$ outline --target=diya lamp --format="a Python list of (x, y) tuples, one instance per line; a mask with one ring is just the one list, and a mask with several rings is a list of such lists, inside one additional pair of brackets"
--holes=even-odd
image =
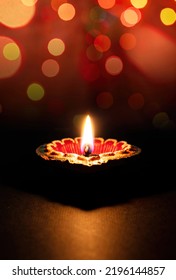
[(60, 140), (55, 140), (49, 143), (44, 144), (40, 146), (36, 149), (36, 153), (41, 157), (46, 160), (51, 160), (63, 162), (67, 161), (71, 164), (76, 164), (83, 165), (89, 167), (97, 165), (105, 164), (109, 161), (118, 160), (131, 157), (136, 155), (140, 153), (141, 149), (138, 147), (130, 144), (123, 140), (119, 141), (115, 139), (110, 138), (106, 140), (100, 137), (94, 137), (93, 132), (90, 116), (88, 115), (86, 118), (85, 123), (83, 128), (83, 132), (81, 137), (71, 138), (64, 138)]

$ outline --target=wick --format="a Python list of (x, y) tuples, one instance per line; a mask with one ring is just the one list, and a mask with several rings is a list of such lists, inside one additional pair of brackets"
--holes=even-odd
[(86, 157), (90, 156), (91, 152), (91, 149), (89, 145), (85, 145), (84, 150), (84, 156), (86, 156)]

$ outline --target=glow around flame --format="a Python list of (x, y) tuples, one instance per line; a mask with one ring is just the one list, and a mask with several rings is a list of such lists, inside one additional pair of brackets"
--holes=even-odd
[(87, 146), (88, 145), (91, 151), (92, 152), (94, 148), (93, 131), (91, 123), (91, 120), (89, 114), (86, 118), (85, 123), (83, 130), (82, 136), (81, 147), (81, 152), (84, 152), (85, 146)]

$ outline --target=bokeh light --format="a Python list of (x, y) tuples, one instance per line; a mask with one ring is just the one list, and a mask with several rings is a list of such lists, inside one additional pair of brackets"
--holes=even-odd
[(130, 0), (131, 4), (136, 8), (139, 8), (137, 9), (143, 8), (147, 5), (148, 1), (149, 0)]
[(121, 35), (119, 42), (121, 47), (125, 50), (129, 50), (133, 49), (136, 45), (136, 40), (135, 36), (131, 33), (125, 33)]
[(48, 59), (44, 61), (42, 65), (42, 71), (45, 76), (50, 77), (54, 77), (58, 74), (60, 69), (59, 65), (57, 61), (52, 59)]
[(21, 2), (26, 6), (30, 6), (28, 7), (33, 6), (38, 2), (38, 1), (39, 0), (21, 0)]
[(28, 96), (30, 100), (34, 101), (38, 101), (42, 99), (44, 96), (45, 92), (43, 86), (38, 83), (33, 83), (29, 85), (27, 89), (27, 96)]
[(158, 128), (161, 127), (162, 127), (163, 123), (169, 120), (169, 117), (167, 113), (165, 112), (160, 112), (156, 114), (153, 119), (153, 125)]
[(132, 27), (136, 25), (141, 19), (141, 12), (137, 9), (133, 7), (131, 7), (127, 8), (124, 12), (123, 11), (120, 17), (121, 22), (124, 26), (128, 27)]
[(106, 9), (110, 9), (115, 5), (116, 1), (117, 0), (97, 0), (98, 3), (101, 8)]
[(165, 8), (161, 10), (160, 14), (160, 18), (163, 24), (167, 26), (173, 25), (176, 21), (176, 12), (171, 8)]
[(65, 45), (63, 41), (64, 40), (62, 40), (58, 38), (54, 38), (50, 40), (48, 44), (48, 49), (49, 53), (53, 55), (54, 56), (60, 56), (65, 50)]
[[(175, 99), (176, 64), (176, 39), (174, 30), (176, 18), (174, 5), (176, 1), (166, 1), (128, 0), (129, 1), (115, 0), (77, 1), (59, 0), (40, 1), (35, 0), (1, 0), (0, 11), (1, 34), (0, 39), (0, 76), (1, 88), (0, 113), (2, 109), (8, 117), (12, 113), (23, 116), (25, 109), (29, 106), (31, 114), (29, 118), (45, 117), (49, 115), (51, 119), (58, 119), (58, 114), (67, 114), (68, 109), (73, 116), (75, 111), (86, 111), (88, 107), (93, 105), (92, 111), (97, 109), (100, 115), (104, 109), (116, 123), (124, 122), (137, 123), (142, 114), (141, 123), (145, 117), (156, 128), (172, 126), (173, 122), (168, 116), (170, 107), (172, 111), (171, 116), (175, 117), (174, 103)], [(168, 114), (166, 119), (161, 120), (162, 113)], [(24, 102), (24, 108), (20, 105)], [(31, 101), (38, 101), (43, 100), (37, 103)], [(118, 91), (118, 95), (114, 94)], [(161, 115), (157, 115), (160, 111)]]
[(175, 125), (174, 121), (170, 119), (170, 118), (167, 112), (163, 111), (158, 113), (153, 117), (153, 121), (152, 122), (154, 127), (158, 129), (166, 130), (175, 129), (176, 126)]
[(144, 98), (142, 94), (140, 93), (133, 93), (133, 94), (129, 96), (128, 101), (129, 106), (134, 110), (138, 110), (142, 108), (144, 105)]
[(105, 109), (109, 109), (113, 104), (113, 97), (111, 93), (107, 91), (106, 93), (106, 91), (104, 92), (99, 93), (96, 99), (97, 104), (100, 108)]
[(74, 18), (76, 13), (75, 8), (72, 4), (68, 3), (63, 3), (63, 4), (59, 6), (58, 10), (58, 14), (61, 19), (65, 21), (69, 21), (73, 19)]
[(1, 22), (4, 25), (10, 28), (17, 28), (22, 27), (28, 24), (32, 19), (35, 14), (36, 9), (35, 6), (36, 5), (28, 6), (24, 5), (21, 0), (11, 0), (9, 1), (5, 0), (1, 0), (0, 16)]
[(105, 52), (109, 50), (111, 46), (111, 42), (110, 38), (106, 35), (100, 34), (99, 36), (98, 34), (94, 40), (94, 45), (96, 49), (100, 52)]
[(21, 54), (20, 55), (20, 50), (16, 43), (9, 43), (5, 45), (3, 49), (3, 53), (4, 57), (8, 60), (13, 60), (11, 61), (15, 60), (19, 59), (19, 58)]
[(107, 58), (105, 64), (105, 68), (107, 72), (111, 75), (116, 75), (120, 74), (121, 70), (122, 72), (123, 67), (123, 63), (120, 57), (116, 56), (111, 56)]
[(21, 52), (19, 47), (15, 41), (8, 37), (0, 36), (0, 79), (9, 78), (16, 74), (21, 65), (22, 58), (21, 56)]
[(61, 4), (62, 2), (63, 4), (63, 0), (51, 0), (51, 6), (54, 11), (57, 12), (59, 7)]

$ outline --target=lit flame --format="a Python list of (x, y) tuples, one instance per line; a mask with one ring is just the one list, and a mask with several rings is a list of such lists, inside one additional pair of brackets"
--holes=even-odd
[(84, 153), (87, 146), (89, 148), (90, 152), (92, 152), (94, 148), (93, 133), (93, 131), (90, 118), (88, 114), (88, 116), (86, 118), (85, 124), (83, 129), (81, 145), (81, 152)]

